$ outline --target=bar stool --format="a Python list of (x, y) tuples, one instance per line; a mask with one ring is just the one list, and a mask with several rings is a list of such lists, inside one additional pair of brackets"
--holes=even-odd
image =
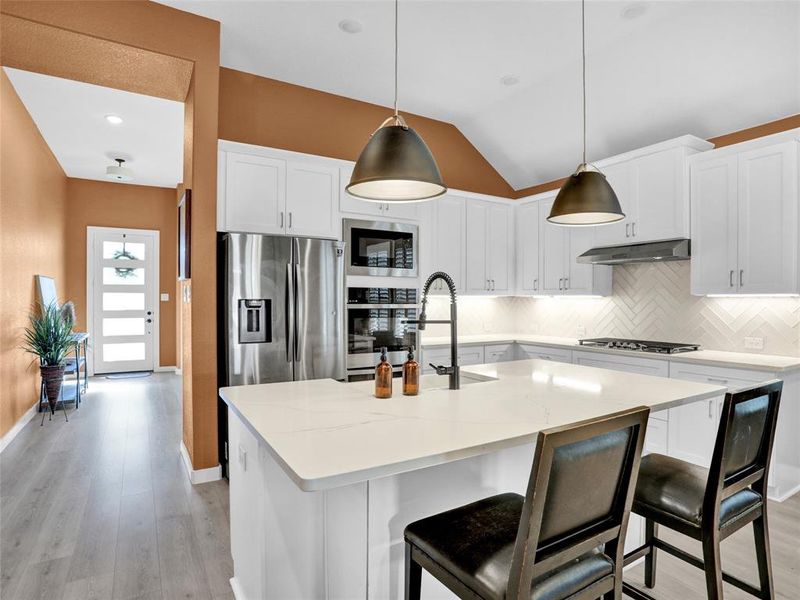
[[(722, 582), (726, 581), (758, 598), (774, 599), (767, 520), (767, 482), (783, 382), (775, 380), (754, 387), (726, 394), (710, 467), (706, 469), (674, 458), (658, 454), (650, 454), (642, 458), (632, 511), (645, 518), (645, 544), (624, 557), (626, 565), (645, 556), (645, 587), (654, 588), (656, 577), (656, 550), (661, 549), (705, 571), (707, 593), (709, 600), (721, 600), (723, 596)], [(753, 523), (760, 589), (721, 571), (720, 542), (750, 522)], [(702, 560), (658, 538), (657, 525), (662, 525), (702, 542), (703, 554)], [(651, 596), (625, 582), (622, 592), (637, 600), (653, 600)]]
[(423, 567), (460, 598), (478, 599), (588, 600), (621, 598), (624, 541), (649, 410), (641, 407), (574, 426), (555, 428), (539, 433), (526, 495), (507, 493), (491, 497), (411, 523), (405, 528), (405, 599), (419, 600)]

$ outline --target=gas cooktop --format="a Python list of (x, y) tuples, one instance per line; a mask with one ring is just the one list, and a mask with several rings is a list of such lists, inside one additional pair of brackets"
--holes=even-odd
[(635, 340), (618, 338), (595, 338), (593, 339), (585, 339), (579, 340), (580, 345), (591, 347), (602, 347), (612, 349), (618, 349), (654, 353), (673, 354), (698, 350), (700, 346), (697, 344), (674, 343), (666, 342)]

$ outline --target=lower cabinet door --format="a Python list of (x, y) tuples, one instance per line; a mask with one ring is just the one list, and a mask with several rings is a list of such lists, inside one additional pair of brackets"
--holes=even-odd
[(668, 444), (669, 424), (667, 421), (651, 416), (648, 421), (643, 450), (643, 454), (651, 453), (668, 454)]
[(669, 364), (666, 360), (634, 357), (612, 354), (603, 354), (594, 352), (580, 351), (575, 351), (573, 355), (576, 364), (640, 374), (665, 377), (669, 377)]
[(689, 462), (706, 467), (710, 464), (711, 457), (715, 443), (718, 418), (717, 413), (718, 397), (707, 400), (701, 401), (670, 409), (669, 426), (669, 454), (674, 457)]
[(515, 359), (514, 354), (514, 344), (498, 344), (494, 345), (488, 345), (484, 347), (484, 358), (487, 363), (494, 363), (511, 361)]

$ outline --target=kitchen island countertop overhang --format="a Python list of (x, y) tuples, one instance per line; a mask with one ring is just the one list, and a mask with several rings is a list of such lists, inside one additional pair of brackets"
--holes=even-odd
[(261, 440), (294, 483), (304, 491), (325, 490), (468, 458), (535, 441), (538, 431), (600, 417), (637, 406), (649, 406), (653, 412), (723, 395), (726, 387), (540, 360), (525, 360), (474, 366), (464, 370), (464, 376), (483, 380), (465, 385), (459, 390), (447, 390), (446, 378), (430, 375), (422, 377), (422, 392), (417, 396), (402, 396), (397, 388), (393, 399), (374, 399), (373, 382), (341, 383), (330, 379), (220, 388), (220, 396), (257, 439)]

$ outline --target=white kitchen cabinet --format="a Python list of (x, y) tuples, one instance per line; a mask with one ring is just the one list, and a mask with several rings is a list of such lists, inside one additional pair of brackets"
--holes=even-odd
[(286, 167), (285, 161), (262, 156), (231, 152), (220, 152), (220, 163), (225, 165), (224, 177), (220, 183), (220, 188), (224, 193), (222, 215), (224, 220), (219, 230), (228, 231), (270, 234), (284, 234), (285, 226)]
[(607, 295), (611, 293), (612, 277), (611, 266), (581, 264), (576, 261), (578, 256), (595, 245), (595, 227), (567, 227), (550, 223), (547, 219), (555, 198), (555, 193), (550, 193), (539, 202), (539, 272), (542, 294), (553, 295)]
[[(457, 350), (459, 366), (463, 366), (483, 364), (486, 362), (484, 356), (484, 345), (459, 345)], [(423, 373), (433, 373), (434, 371), (429, 364), (450, 366), (450, 347), (435, 347), (437, 348), (424, 349), (424, 358)]]
[(510, 254), (511, 207), (505, 204), (470, 199), (466, 200), (466, 288), (468, 293), (506, 293), (510, 291)]
[(516, 262), (517, 272), (516, 287), (519, 292), (534, 294), (540, 292), (540, 255), (539, 246), (540, 242), (539, 231), (539, 202), (533, 200), (517, 207), (515, 216), (516, 228)]
[(669, 422), (652, 416), (648, 420), (647, 429), (644, 442), (643, 453), (649, 453), (668, 454), (668, 434)]
[[(724, 394), (706, 401), (696, 402), (669, 409), (669, 438), (668, 442), (669, 454), (674, 457), (703, 466), (709, 465), (714, 448)], [(722, 386), (733, 389), (755, 385), (770, 378), (768, 374), (752, 371), (714, 367), (709, 367), (671, 362), (670, 367), (670, 377), (680, 379)]]
[(487, 363), (495, 363), (512, 361), (516, 359), (515, 345), (511, 342), (506, 344), (497, 344), (484, 346), (484, 358)]
[(388, 220), (398, 219), (409, 220), (415, 220), (419, 218), (418, 203), (399, 203), (377, 202), (361, 199), (351, 195), (345, 189), (349, 183), (354, 166), (342, 166), (340, 171), (339, 207), (342, 213), (352, 213), (364, 216), (373, 216)]
[(286, 188), (286, 234), (310, 237), (339, 237), (338, 214), (336, 208), (336, 201), (339, 184), (339, 169), (329, 165), (289, 161), (287, 165)]
[(623, 220), (613, 223), (602, 225), (596, 227), (595, 238), (597, 246), (610, 246), (631, 243), (630, 234), (630, 225), (633, 220), (633, 216), (636, 210), (636, 197), (633, 185), (633, 172), (628, 162), (605, 165), (601, 170), (606, 177), (607, 181), (614, 191), (617, 197), (623, 212), (626, 216)]
[[(449, 193), (426, 204), (422, 210), (423, 218), (420, 224), (421, 232), (421, 278), (423, 282), (432, 272), (440, 270), (446, 272), (453, 278), (458, 293), (465, 292), (466, 216), (466, 199)], [(443, 281), (437, 279), (430, 291), (433, 294), (448, 294), (447, 289)]]
[(536, 359), (547, 360), (556, 362), (573, 363), (573, 351), (569, 349), (545, 346), (541, 346), (532, 344), (520, 343), (518, 346), (518, 352), (520, 359)]
[(341, 231), (338, 221), (337, 201), (339, 182), (338, 165), (329, 159), (311, 157), (260, 147), (220, 141), (218, 168), (217, 230), (274, 235), (296, 235), (324, 238), (339, 238)]
[(654, 376), (669, 377), (669, 363), (663, 360), (611, 354), (604, 354), (595, 352), (579, 351), (573, 351), (573, 360), (575, 364)]
[(791, 140), (770, 144), (763, 141), (728, 147), (694, 157), (690, 162), (692, 210), (692, 259), (691, 290), (694, 295), (719, 294), (759, 294), (800, 293), (799, 261), (800, 243), (798, 232), (800, 221), (798, 186), (798, 141)]

